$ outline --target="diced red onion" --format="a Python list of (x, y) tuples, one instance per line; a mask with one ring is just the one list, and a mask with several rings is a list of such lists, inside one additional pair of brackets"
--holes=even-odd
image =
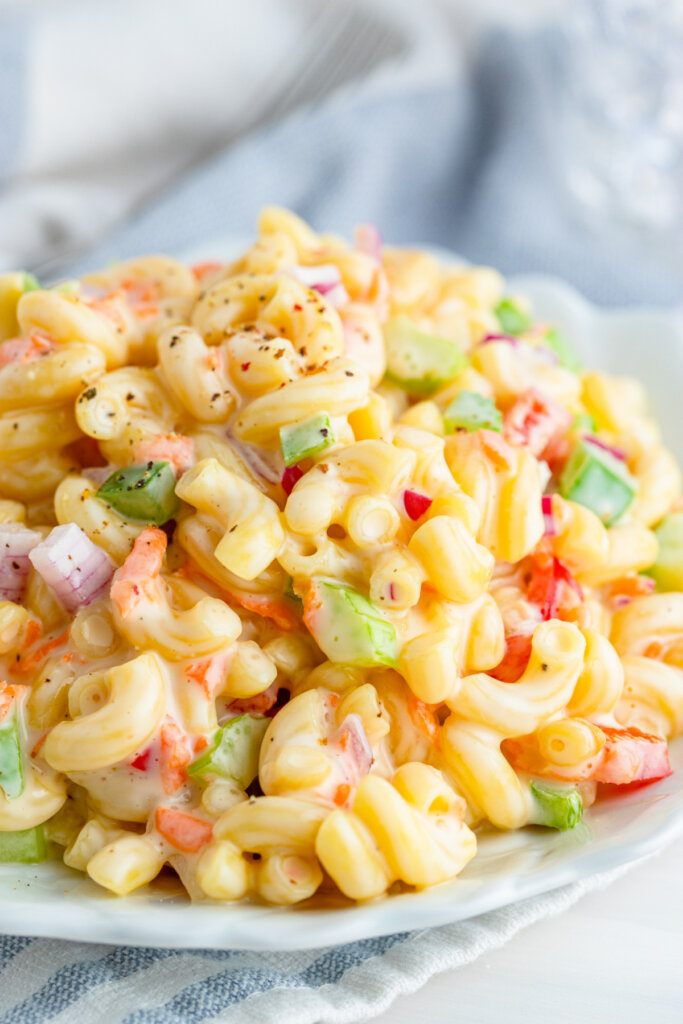
[(554, 366), (558, 365), (559, 359), (556, 353), (552, 350), (544, 346), (529, 345), (527, 342), (529, 354), (533, 356), (536, 362), (540, 364)]
[(627, 453), (622, 449), (609, 445), (592, 435), (584, 435), (583, 440), (607, 452), (620, 461), (627, 462)]
[(350, 296), (343, 284), (340, 283), (325, 291), (318, 289), (324, 296), (327, 302), (336, 308), (342, 307), (346, 305), (350, 302)]
[(354, 238), (355, 248), (359, 251), (374, 258), (379, 262), (381, 258), (382, 238), (379, 229), (373, 224), (366, 223), (356, 226), (354, 233)]
[(359, 714), (353, 713), (345, 717), (335, 738), (335, 742), (341, 746), (343, 752), (347, 757), (358, 778), (367, 775), (372, 765), (373, 759), (372, 751)]
[(41, 534), (19, 523), (1, 523), (0, 528), (0, 600), (19, 602), (23, 594), (30, 569), (29, 553), (41, 542)]
[(315, 266), (307, 266), (297, 265), (287, 268), (287, 272), (305, 287), (312, 288), (324, 296), (341, 283), (341, 274), (337, 266), (333, 264), (323, 264)]
[(501, 333), (491, 333), (484, 336), (479, 343), (481, 345), (496, 342), (502, 342), (509, 343), (512, 347), (517, 347), (521, 344), (520, 339), (512, 335)]
[(544, 495), (541, 500), (544, 523), (545, 528), (544, 533), (545, 536), (555, 536), (557, 533), (557, 526), (552, 507), (552, 495)]
[(68, 611), (73, 614), (82, 606), (90, 604), (104, 593), (110, 583), (115, 567), (108, 554), (91, 541), (84, 531), (73, 523), (55, 527), (44, 541), (35, 546), (28, 557), (36, 570)]

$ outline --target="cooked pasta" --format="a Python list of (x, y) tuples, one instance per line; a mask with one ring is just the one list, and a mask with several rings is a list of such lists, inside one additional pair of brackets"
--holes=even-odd
[(41, 288), (27, 275), (14, 275), (2, 319), (19, 333), (0, 342), (0, 858), (35, 863), (61, 845), (64, 862), (110, 892), (124, 897), (170, 867), (194, 900), (231, 901), (249, 897), (289, 906), (332, 887), (352, 901), (457, 878), (475, 854), (479, 826), (573, 828), (604, 786), (655, 782), (670, 773), (666, 742), (683, 731), (683, 518), (679, 470), (664, 446), (637, 382), (581, 370), (568, 342), (487, 268), (452, 269), (423, 252), (386, 248), (371, 225), (359, 227), (353, 244), (314, 231), (288, 211), (267, 208), (254, 244), (238, 261), (189, 267), (161, 255), (120, 263), (66, 287)]

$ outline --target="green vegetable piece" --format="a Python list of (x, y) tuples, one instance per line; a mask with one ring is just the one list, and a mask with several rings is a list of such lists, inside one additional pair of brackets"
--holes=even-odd
[(563, 497), (581, 504), (595, 512), (606, 525), (610, 525), (621, 516), (631, 503), (636, 493), (637, 483), (623, 463), (610, 453), (582, 438), (577, 442), (560, 478), (559, 489)]
[(483, 428), (500, 432), (502, 427), (502, 414), (497, 408), (493, 400), (476, 392), (462, 390), (448, 406), (444, 414), (444, 423), (446, 435), (452, 433), (457, 429), (464, 429), (471, 433)]
[(289, 467), (296, 464), (305, 458), (314, 456), (324, 451), (336, 442), (329, 416), (326, 412), (320, 412), (300, 422), (280, 428), (280, 440), (285, 465)]
[(233, 719), (217, 730), (211, 746), (189, 765), (187, 772), (193, 779), (205, 781), (212, 777), (228, 778), (233, 779), (242, 789), (246, 789), (257, 775), (260, 746), (271, 719), (244, 714)]
[(70, 296), (76, 296), (80, 294), (81, 282), (77, 279), (67, 279), (54, 286), (51, 290)]
[(450, 380), (469, 363), (457, 343), (449, 339), (430, 334), (418, 328), (408, 317), (401, 315), (389, 321), (383, 328), (387, 355), (387, 378), (414, 395), (423, 396), (431, 394)]
[(597, 424), (593, 416), (588, 413), (579, 413), (574, 418), (571, 428), (571, 430), (580, 433), (588, 433), (593, 434), (597, 432)]
[(648, 572), (655, 580), (658, 588), (663, 591), (678, 591), (683, 590), (683, 512), (675, 512), (664, 518), (655, 531), (659, 548), (657, 558)]
[(581, 369), (581, 363), (570, 342), (553, 327), (544, 335), (543, 344), (548, 348), (555, 353), (561, 366), (574, 372), (579, 372)]
[(0, 863), (23, 863), (30, 864), (42, 862), (48, 858), (48, 850), (43, 827), (40, 825), (26, 830), (0, 832)]
[(0, 275), (0, 342), (13, 338), (19, 334), (19, 327), (16, 315), (16, 311), (18, 303), (23, 294), (40, 288), (40, 284), (33, 275), (23, 271), (19, 271)]
[(310, 585), (314, 588), (313, 599), (307, 598), (304, 620), (324, 654), (333, 662), (361, 667), (381, 665), (393, 666), (397, 659), (399, 646), (395, 628), (392, 623), (384, 619), (376, 607), (363, 595), (351, 587), (316, 580)]
[(534, 798), (534, 810), (532, 816), (532, 823), (560, 830), (567, 830), (575, 827), (581, 820), (583, 813), (583, 802), (577, 787), (559, 787), (551, 786), (533, 779), (529, 785)]
[(0, 725), (0, 787), (9, 801), (20, 796), (24, 788), (24, 778), (18, 727), (16, 718), (13, 714), (10, 719), (3, 721)]
[(495, 307), (494, 312), (504, 333), (514, 335), (521, 334), (531, 326), (533, 322), (532, 318), (526, 310), (517, 302), (513, 299), (508, 297), (501, 300), (501, 302)]
[(172, 519), (179, 509), (179, 502), (175, 492), (175, 473), (167, 461), (156, 461), (141, 465), (135, 465), (114, 472), (98, 490), (97, 496), (127, 518), (161, 525)]

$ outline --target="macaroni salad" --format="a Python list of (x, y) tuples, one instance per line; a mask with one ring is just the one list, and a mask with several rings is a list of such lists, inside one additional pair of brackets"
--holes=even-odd
[(237, 262), (186, 266), (162, 255), (136, 259), (47, 289), (23, 272), (0, 279), (0, 861), (35, 863), (55, 854), (114, 894), (127, 895), (171, 866), (193, 899), (230, 900), (249, 896), (288, 905), (329, 889), (362, 901), (405, 887), (428, 887), (454, 878), (475, 854), (477, 827), (570, 829), (600, 794), (652, 782), (670, 773), (666, 740), (683, 731), (683, 508), (678, 467), (663, 445), (638, 382), (581, 369), (567, 339), (551, 324), (537, 322), (494, 269), (441, 266), (426, 252), (384, 247), (375, 227), (359, 226), (353, 244), (314, 231), (288, 211), (268, 207), (261, 215), (257, 241)]

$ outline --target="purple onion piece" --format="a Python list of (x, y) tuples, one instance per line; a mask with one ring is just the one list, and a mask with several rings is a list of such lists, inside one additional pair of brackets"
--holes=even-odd
[(620, 461), (626, 462), (628, 457), (626, 452), (622, 449), (610, 445), (604, 442), (592, 435), (584, 435), (583, 438), (584, 441), (602, 449), (607, 452)]
[(29, 557), (35, 569), (69, 612), (73, 614), (81, 607), (92, 603), (106, 591), (111, 580), (115, 567), (108, 554), (91, 541), (87, 535), (74, 523), (54, 527), (47, 538), (31, 550)]
[(23, 595), (30, 570), (29, 552), (41, 542), (41, 534), (19, 523), (1, 523), (0, 528), (0, 599), (19, 603)]
[[(335, 742), (342, 744), (344, 752), (356, 768), (359, 777), (367, 775), (372, 765), (373, 759), (372, 751), (360, 717), (356, 712), (345, 717), (335, 738)], [(345, 741), (341, 739), (345, 736)]]
[(509, 344), (513, 347), (517, 347), (521, 344), (520, 339), (512, 335), (501, 333), (491, 333), (484, 336), (484, 338), (477, 344), (481, 345), (496, 342), (505, 342)]
[(324, 295), (341, 283), (341, 274), (338, 268), (333, 264), (323, 264), (315, 266), (305, 266), (297, 265), (287, 268), (286, 272), (304, 286), (315, 290)]

